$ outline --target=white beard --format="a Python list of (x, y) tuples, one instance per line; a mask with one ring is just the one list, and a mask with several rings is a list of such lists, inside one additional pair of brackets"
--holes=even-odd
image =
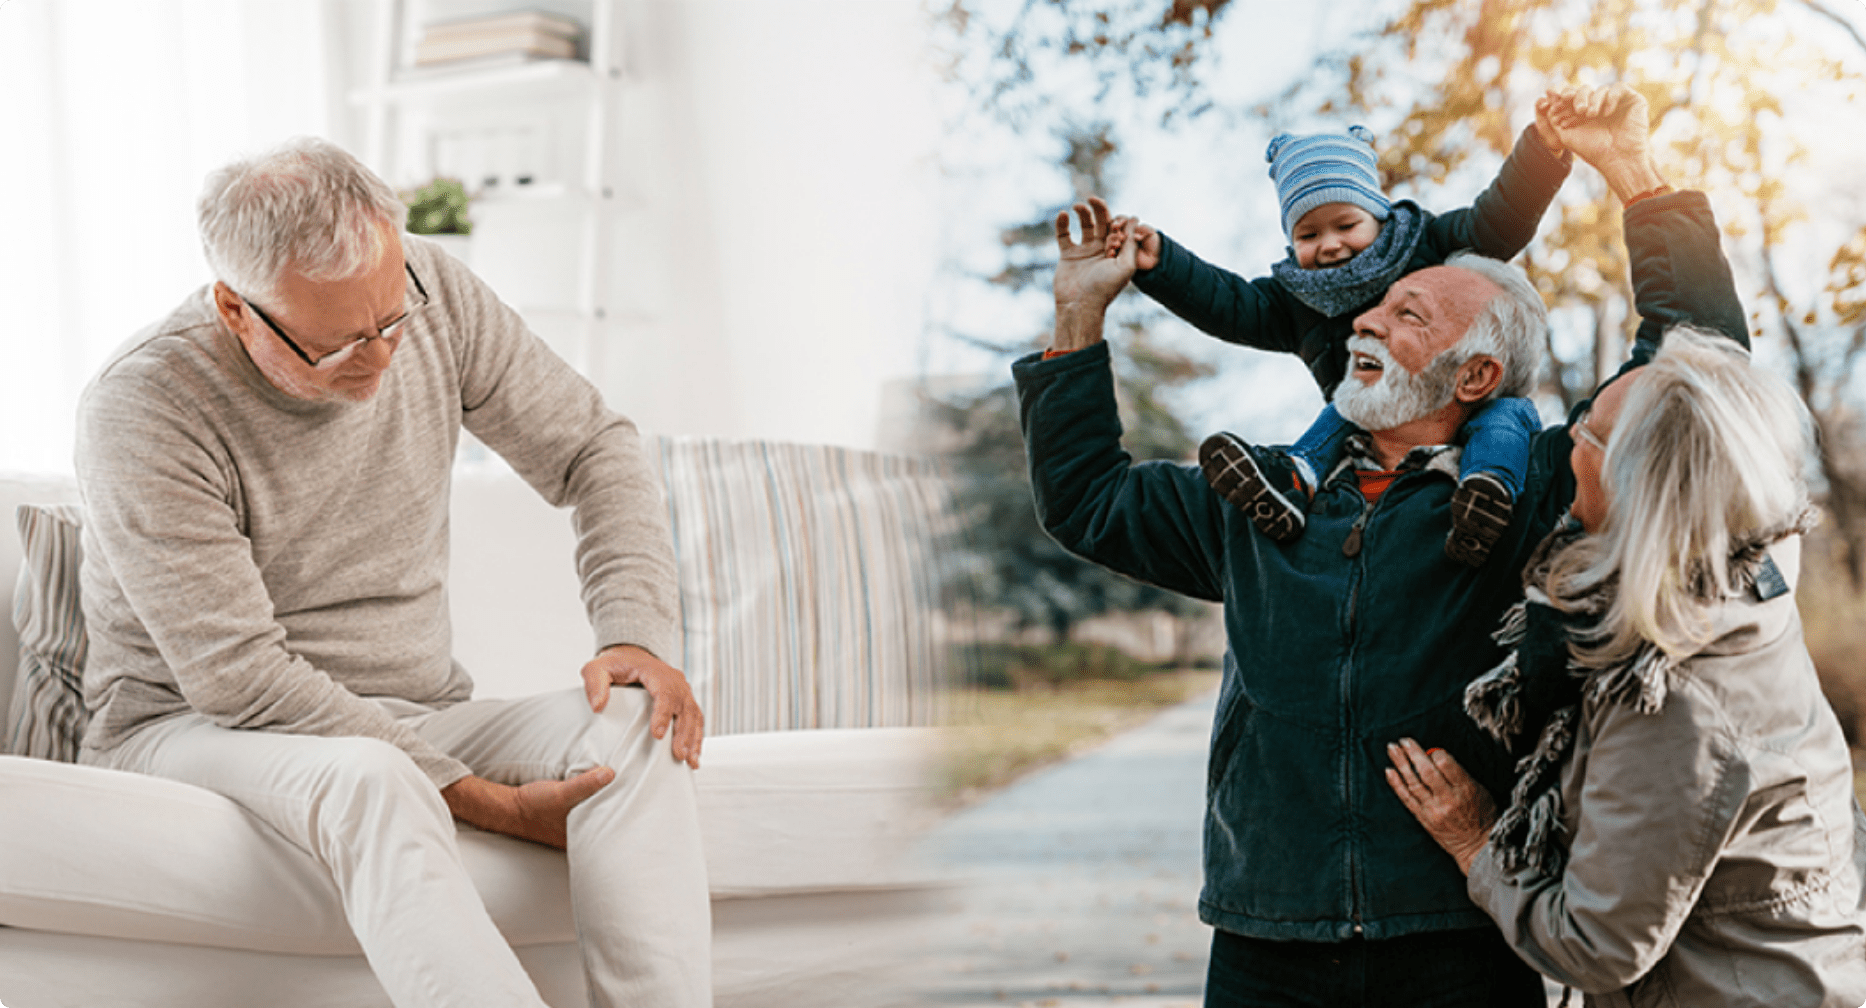
[(1347, 343), (1350, 354), (1358, 352), (1379, 360), (1382, 365), (1381, 378), (1372, 385), (1366, 385), (1351, 374), (1336, 388), (1333, 404), (1342, 416), (1367, 431), (1385, 431), (1426, 416), (1451, 402), (1456, 388), (1456, 375), (1459, 364), (1446, 351), (1433, 358), (1421, 373), (1414, 374), (1392, 361), (1382, 341), (1364, 336), (1354, 336)]

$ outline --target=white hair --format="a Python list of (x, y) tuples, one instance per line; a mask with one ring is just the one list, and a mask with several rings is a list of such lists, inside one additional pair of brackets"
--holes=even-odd
[(1577, 652), (1587, 664), (1603, 667), (1627, 660), (1647, 640), (1675, 659), (1697, 652), (1713, 632), (1714, 609), (1723, 599), (1747, 588), (1729, 562), (1732, 554), (1782, 537), (1797, 528), (1809, 503), (1803, 468), (1810, 442), (1810, 420), (1804, 404), (1784, 380), (1751, 364), (1745, 350), (1721, 334), (1682, 326), (1668, 330), (1660, 348), (1630, 388), (1612, 429), (1601, 470), (1609, 508), (1603, 529), (1567, 549), (1554, 563), (1548, 585), (1552, 599), (1572, 598), (1617, 578), (1618, 589), (1591, 646)]
[(1543, 360), (1543, 348), (1548, 326), (1547, 310), (1541, 297), (1521, 267), (1470, 251), (1460, 251), (1448, 256), (1444, 265), (1472, 271), (1493, 282), (1500, 290), (1475, 317), (1458, 343), (1444, 352), (1460, 365), (1479, 355), (1490, 355), (1502, 365), (1502, 379), (1484, 402), (1500, 397), (1525, 397), (1534, 391)]
[(216, 277), (243, 297), (270, 300), (276, 296), (278, 281), (287, 269), (318, 282), (355, 277), (379, 263), (386, 248), (383, 227), (399, 232), (407, 210), (390, 187), (348, 152), (323, 138), (298, 137), (258, 155), (231, 163), (210, 174), (197, 203), (197, 216), (206, 258)]

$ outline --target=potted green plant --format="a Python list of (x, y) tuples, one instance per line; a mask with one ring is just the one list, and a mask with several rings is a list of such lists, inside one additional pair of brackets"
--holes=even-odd
[(450, 254), (464, 262), (468, 260), (469, 236), (472, 230), (472, 222), (468, 213), (471, 199), (460, 180), (449, 178), (437, 178), (421, 186), (398, 194), (408, 208), (406, 227), (407, 232), (429, 237), (442, 244)]

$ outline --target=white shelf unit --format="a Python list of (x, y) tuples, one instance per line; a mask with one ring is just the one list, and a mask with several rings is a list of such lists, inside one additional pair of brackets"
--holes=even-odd
[[(615, 0), (378, 0), (372, 78), (351, 97), (363, 111), (364, 159), (397, 189), (414, 188), (440, 176), (459, 178), (473, 197), (472, 267), (559, 353), (586, 375), (601, 375), (604, 321), (609, 312), (603, 292), (614, 244), (617, 195), (611, 151), (619, 88), (626, 86)], [(547, 59), (490, 66), (417, 67), (412, 56), (426, 24), (535, 8), (569, 16), (584, 26), (578, 59)]]

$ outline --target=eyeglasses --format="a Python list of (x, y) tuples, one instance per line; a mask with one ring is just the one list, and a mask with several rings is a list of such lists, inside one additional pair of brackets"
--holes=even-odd
[(392, 341), (400, 337), (402, 328), (410, 319), (414, 311), (428, 304), (429, 298), (424, 287), (410, 265), (405, 262), (404, 266), (415, 292), (414, 296), (405, 295), (404, 310), (397, 318), (382, 326), (372, 335), (360, 336), (334, 351), (313, 358), (256, 304), (242, 295), (242, 300), (304, 363), (316, 370), (325, 371), (334, 370), (350, 358), (365, 343), (377, 339)]
[(1607, 446), (1598, 435), (1593, 432), (1587, 425), (1587, 421), (1591, 418), (1591, 405), (1590, 408), (1581, 413), (1569, 427), (1571, 433), (1578, 435), (1580, 439), (1602, 452), (1606, 452)]

